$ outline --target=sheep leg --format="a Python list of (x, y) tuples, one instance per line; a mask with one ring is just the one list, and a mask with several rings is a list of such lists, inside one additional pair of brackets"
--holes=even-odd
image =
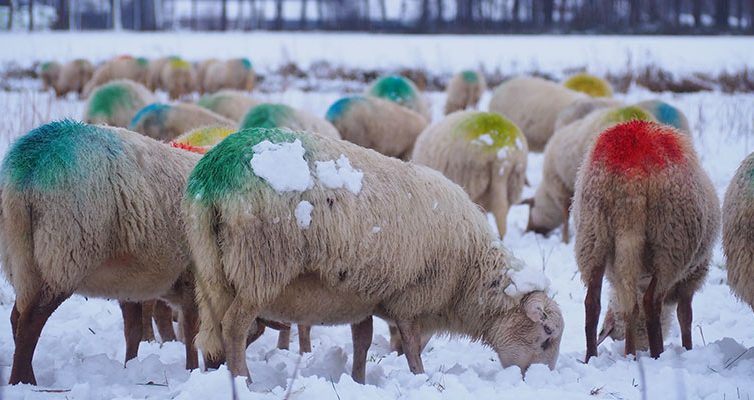
[(155, 300), (150, 300), (141, 303), (142, 335), (142, 340), (147, 342), (151, 342), (155, 341), (154, 332), (152, 322), (152, 318), (154, 314)]
[(507, 229), (507, 217), (509, 209), (509, 204), (507, 198), (507, 193), (498, 189), (497, 194), (493, 194), (492, 203), (490, 206), (490, 210), (495, 217), (498, 232), (501, 239), (505, 236)]
[(568, 196), (568, 198), (564, 200), (563, 209), (563, 220), (562, 241), (565, 243), (569, 243), (570, 239), (569, 225), (570, 215), (570, 211), (572, 198)]
[(259, 338), (264, 332), (266, 328), (266, 326), (258, 320), (257, 321), (256, 325), (255, 323), (256, 328), (252, 331), (250, 331), (246, 341), (246, 346), (248, 349), (248, 346)]
[(246, 376), (249, 381), (251, 380), (249, 371), (245, 356), (246, 345), (246, 340), (249, 332), (252, 327), (252, 323), (256, 324), (255, 320), (257, 312), (253, 309), (245, 304), (238, 295), (231, 304), (223, 317), (221, 324), (224, 345), (228, 368), (233, 376)]
[(18, 320), (20, 316), (20, 314), (17, 308), (17, 305), (14, 301), (14, 305), (11, 312), (10, 319), (11, 326), (12, 330), (12, 334), (14, 341), (14, 343), (17, 339), (17, 334)]
[(351, 325), (352, 338), (354, 355), (353, 356), (352, 377), (355, 382), (365, 384), (366, 364), (368, 350), (371, 344), (373, 333), (373, 319), (371, 315), (360, 322), (356, 324)]
[(417, 374), (424, 373), (424, 369), (421, 357), (421, 336), (416, 322), (412, 321), (398, 320), (396, 324), (401, 336), (402, 346), (406, 356), (409, 367), (412, 373)]
[[(192, 298), (182, 308), (181, 316), (180, 320), (183, 327), (185, 352), (186, 352), (186, 370), (192, 370), (199, 367), (198, 358), (198, 352), (194, 344), (195, 338), (198, 332), (199, 327), (198, 312)], [(172, 312), (170, 318), (172, 321)]]
[(395, 325), (389, 323), (390, 343), (390, 347), (391, 351), (396, 351), (399, 356), (403, 354), (403, 350), (400, 333)]
[(175, 332), (173, 328), (173, 310), (168, 304), (161, 300), (157, 300), (154, 305), (154, 318), (162, 342), (175, 341), (177, 340)]
[(692, 337), (691, 333), (693, 316), (691, 304), (692, 303), (693, 293), (682, 293), (677, 306), (677, 315), (681, 331), (682, 339), (682, 344), (685, 349), (690, 350), (692, 349)]
[(288, 350), (290, 342), (291, 330), (290, 328), (286, 329), (283, 329), (279, 330), (277, 346), (278, 349), (284, 350)]
[(600, 263), (594, 267), (588, 282), (587, 292), (585, 300), (585, 330), (587, 347), (585, 360), (586, 364), (592, 356), (597, 356), (597, 333), (601, 303), (600, 305), (601, 292), (605, 267), (605, 263)]
[(311, 340), (310, 336), (311, 330), (311, 325), (297, 324), (299, 339), (299, 354), (307, 353), (311, 352)]
[(132, 359), (136, 358), (138, 351), (139, 344), (141, 340), (143, 331), (142, 324), (142, 303), (122, 301), (121, 300), (120, 305), (124, 322), (124, 332), (126, 347), (125, 363)]
[(658, 358), (664, 349), (663, 343), (661, 321), (662, 302), (664, 297), (661, 293), (657, 294), (657, 276), (653, 277), (643, 299), (648, 339), (649, 339), (650, 353), (653, 358)]
[(624, 322), (625, 326), (625, 336), (624, 355), (636, 355), (636, 338), (638, 315), (639, 315), (638, 304), (636, 304), (632, 310), (632, 311), (623, 313)]
[(55, 296), (48, 302), (44, 302), (40, 297), (44, 291), (40, 290), (35, 299), (22, 313), (17, 311), (15, 349), (11, 373), (9, 381), (10, 385), (21, 383), (26, 383), (36, 385), (36, 381), (32, 365), (32, 360), (34, 352), (43, 328), (50, 316), (69, 295), (59, 295)]

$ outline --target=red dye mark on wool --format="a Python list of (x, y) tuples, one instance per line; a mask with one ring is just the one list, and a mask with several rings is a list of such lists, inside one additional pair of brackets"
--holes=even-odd
[(682, 163), (684, 159), (684, 153), (675, 129), (648, 121), (635, 120), (615, 125), (603, 132), (598, 138), (592, 155), (592, 164), (603, 163), (611, 172), (630, 177), (645, 176), (654, 172), (663, 170), (670, 165)]
[(195, 146), (187, 144), (175, 142), (170, 142), (171, 147), (177, 148), (195, 153), (200, 154), (205, 154), (207, 150), (206, 148), (202, 147)]

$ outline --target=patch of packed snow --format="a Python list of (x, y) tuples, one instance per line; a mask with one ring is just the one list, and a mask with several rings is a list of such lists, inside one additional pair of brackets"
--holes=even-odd
[(303, 229), (307, 229), (310, 225), (312, 219), (311, 214), (314, 207), (309, 201), (303, 200), (298, 203), (295, 209), (295, 215), (297, 222), (298, 226)]
[(381, 227), (377, 226), (373, 226), (372, 231), (372, 233), (379, 233), (381, 231)]
[(280, 193), (294, 191), (302, 192), (312, 187), (313, 183), (308, 164), (303, 157), (306, 151), (297, 138), (293, 143), (273, 143), (267, 140), (262, 141), (253, 147), (254, 155), (251, 160), (251, 166), (255, 174), (265, 180), (275, 190)]
[(316, 161), (316, 173), (319, 180), (324, 186), (331, 189), (344, 188), (355, 194), (360, 193), (362, 186), (363, 172), (352, 167), (349, 159), (342, 153), (338, 160), (320, 161)]
[(486, 145), (490, 146), (494, 144), (494, 140), (492, 138), (489, 134), (483, 134), (485, 135), (481, 135), (473, 141), (475, 142)]

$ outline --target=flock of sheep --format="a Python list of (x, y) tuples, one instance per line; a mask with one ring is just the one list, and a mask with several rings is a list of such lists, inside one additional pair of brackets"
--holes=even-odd
[[(208, 369), (226, 363), (233, 376), (250, 376), (244, 351), (267, 327), (279, 330), (278, 348), (289, 348), (290, 322), (299, 324), (300, 351), (310, 351), (310, 326), (351, 324), (353, 336), (353, 380), (363, 383), (374, 315), (390, 322), (392, 350), (405, 353), (411, 372), (423, 373), (421, 352), (432, 334), (446, 332), (481, 340), (495, 350), (503, 367), (515, 365), (524, 371), (535, 362), (555, 368), (564, 324), (558, 305), (498, 239), (481, 209), (494, 214), (500, 238), (505, 236), (508, 208), (517, 203), (530, 204), (528, 229), (545, 235), (563, 224), (563, 241), (570, 241), (569, 218), (575, 220), (575, 253), (586, 289), (586, 360), (597, 354), (597, 344), (605, 338), (624, 339), (626, 355), (647, 348), (657, 358), (675, 306), (685, 348), (691, 349), (692, 297), (707, 276), (713, 244), (719, 234), (721, 214), (717, 196), (693, 149), (688, 121), (679, 109), (654, 99), (629, 106), (613, 98), (608, 82), (583, 73), (558, 83), (532, 77), (512, 78), (495, 89), (487, 112), (473, 111), (486, 87), (482, 74), (468, 70), (455, 75), (448, 85), (444, 119), (431, 124), (429, 108), (417, 86), (402, 76), (385, 76), (372, 83), (363, 94), (336, 100), (323, 118), (283, 104), (262, 103), (251, 97), (255, 74), (248, 59), (208, 60), (195, 66), (175, 56), (151, 61), (122, 55), (95, 69), (85, 60), (42, 65), (43, 83), (61, 95), (73, 90), (88, 98), (83, 122), (64, 120), (41, 125), (14, 142), (0, 169), (0, 251), (3, 271), (17, 294), (11, 317), (15, 348), (10, 383), (36, 383), (31, 360), (43, 326), (54, 310), (73, 293), (117, 299), (123, 312), (127, 360), (136, 357), (139, 341), (153, 339), (153, 317), (162, 339), (180, 338), (186, 345), (186, 368), (199, 368), (197, 345)], [(747, 157), (730, 185), (724, 203), (723, 240), (731, 289), (753, 306), (754, 246), (754, 156)], [(522, 200), (528, 152), (545, 152), (542, 180), (533, 198)], [(602, 331), (598, 334), (601, 288), (605, 274), (613, 289)], [(160, 103), (153, 92), (162, 88), (174, 100), (198, 90), (203, 95), (197, 103)], [(173, 333), (173, 313), (167, 303), (176, 310), (180, 331)]]

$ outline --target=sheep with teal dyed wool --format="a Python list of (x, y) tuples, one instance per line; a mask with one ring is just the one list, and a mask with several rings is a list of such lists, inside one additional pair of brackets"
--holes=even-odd
[(245, 353), (247, 332), (257, 316), (283, 321), (310, 324), (352, 324), (354, 343), (353, 378), (364, 383), (367, 354), (372, 334), (372, 314), (396, 323), (400, 331), (411, 372), (424, 373), (420, 352), (420, 336), (434, 332), (449, 332), (485, 342), (495, 350), (503, 367), (516, 365), (523, 369), (536, 362), (555, 367), (563, 328), (560, 307), (544, 293), (548, 280), (512, 257), (492, 233), (484, 215), (463, 190), (436, 171), (418, 164), (406, 163), (341, 140), (284, 129), (251, 128), (229, 136), (202, 157), (190, 177), (182, 206), (192, 253), (197, 267), (197, 299), (200, 311), (200, 329), (196, 344), (212, 358), (227, 356), (228, 368), (234, 376), (249, 376)]
[(652, 114), (658, 122), (671, 126), (685, 133), (690, 135), (691, 132), (688, 120), (685, 114), (679, 109), (670, 104), (658, 99), (653, 99), (640, 102), (635, 105), (638, 106)]
[(469, 70), (465, 70), (453, 76), (448, 85), (446, 91), (447, 96), (444, 111), (446, 115), (456, 111), (476, 108), (480, 99), (486, 88), (486, 82), (482, 73), (477, 71)]
[(268, 103), (262, 103), (250, 109), (246, 114), (240, 124), (240, 129), (252, 128), (256, 127), (263, 128), (285, 128), (298, 131), (305, 131), (337, 139), (341, 138), (339, 132), (331, 123), (326, 120), (304, 111), (293, 108), (284, 104)]
[(163, 103), (152, 103), (139, 110), (129, 123), (128, 129), (138, 132), (158, 140), (169, 141), (184, 133), (203, 126), (215, 125), (236, 126), (235, 122), (194, 104), (184, 103), (167, 104)]
[(197, 103), (198, 105), (234, 121), (240, 122), (242, 119), (251, 108), (260, 103), (245, 92), (237, 90), (227, 89), (210, 94), (207, 94), (201, 97)]
[(142, 84), (146, 84), (149, 60), (142, 58), (135, 58), (128, 55), (124, 55), (111, 60), (105, 63), (96, 69), (92, 77), (84, 87), (83, 94), (88, 97), (95, 88), (112, 80), (123, 79), (128, 79)]
[(149, 104), (156, 102), (157, 98), (145, 87), (139, 83), (126, 79), (112, 81), (98, 87), (94, 90), (87, 101), (84, 118), (86, 123), (109, 125), (118, 127), (127, 128), (137, 112)]
[(526, 139), (517, 127), (499, 114), (486, 112), (458, 111), (447, 116), (439, 123), (424, 130), (418, 138), (413, 152), (412, 161), (436, 169), (465, 190), (473, 201), (495, 216), (498, 231), (501, 238), (505, 235), (509, 208), (519, 202), (526, 178), (527, 152)]
[(223, 89), (234, 89), (246, 91), (251, 91), (255, 83), (255, 73), (249, 58), (238, 58), (224, 61), (220, 61), (209, 63), (206, 67), (201, 85), (204, 93), (213, 93)]
[(342, 137), (344, 139), (361, 146), (373, 149), (385, 155), (406, 160), (410, 157), (416, 138), (428, 126), (428, 120), (421, 115), (407, 108), (390, 101), (371, 96), (351, 96), (342, 98), (331, 105), (326, 114), (326, 119), (333, 124)]
[(405, 77), (396, 75), (390, 75), (381, 77), (371, 83), (364, 93), (367, 95), (382, 98), (408, 108), (412, 110), (425, 118), (429, 121), (431, 117), (429, 108), (422, 94), (413, 81)]
[(196, 318), (191, 261), (180, 210), (180, 202), (187, 178), (200, 156), (166, 145), (131, 131), (65, 120), (40, 126), (17, 140), (5, 156), (0, 173), (0, 253), (4, 275), (14, 288), (16, 299), (11, 318), (15, 347), (10, 383), (36, 383), (32, 365), (32, 356), (44, 324), (59, 305), (74, 293), (120, 300), (126, 335), (126, 360), (134, 358), (142, 335), (140, 302), (156, 298), (165, 299), (182, 310), (184, 331), (186, 338), (186, 367), (192, 369), (198, 367), (197, 354), (193, 346)]
[(38, 74), (42, 82), (44, 90), (54, 89), (60, 75), (61, 70), (62, 66), (59, 62), (53, 61), (45, 62), (40, 64)]
[(590, 147), (598, 135), (607, 128), (619, 123), (634, 120), (655, 120), (650, 114), (637, 106), (600, 108), (556, 131), (546, 147), (541, 182), (532, 199), (525, 200), (530, 206), (527, 230), (545, 234), (563, 224), (562, 238), (564, 242), (569, 242), (569, 218), (572, 198), (574, 194), (577, 172)]

